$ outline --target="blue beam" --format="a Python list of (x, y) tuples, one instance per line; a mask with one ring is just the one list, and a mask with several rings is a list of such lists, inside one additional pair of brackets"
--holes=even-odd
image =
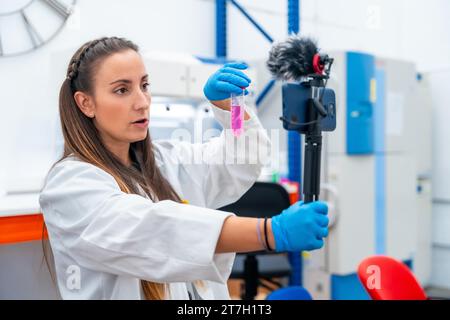
[(274, 41), (272, 37), (263, 29), (261, 25), (254, 20), (251, 16), (238, 2), (234, 0), (230, 0), (231, 3), (248, 19), (263, 35), (271, 44)]
[(227, 0), (216, 0), (216, 57), (223, 58), (227, 56)]
[[(303, 187), (301, 184), (302, 167), (301, 158), (301, 137), (299, 133), (295, 131), (288, 131), (288, 157), (289, 179), (293, 181), (298, 182), (301, 187), (299, 190), (299, 195), (301, 198), (301, 191)], [(288, 0), (288, 34), (296, 33), (300, 33), (300, 0)], [(303, 281), (303, 268), (301, 252), (294, 252), (288, 254), (293, 271), (290, 278), (290, 285), (302, 285)]]
[(298, 0), (288, 0), (288, 32), (289, 34), (294, 33), (299, 33), (300, 29), (300, 1)]
[(256, 101), (256, 105), (259, 106), (262, 102), (266, 96), (270, 91), (273, 87), (275, 83), (275, 80), (273, 79), (268, 82), (258, 96), (257, 95)]

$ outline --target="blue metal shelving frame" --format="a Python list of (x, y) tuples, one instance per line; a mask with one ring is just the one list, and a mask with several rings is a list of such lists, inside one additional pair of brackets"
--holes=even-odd
[[(231, 3), (237, 10), (241, 12), (254, 27), (272, 44), (274, 40), (270, 35), (245, 9), (237, 0), (216, 0), (216, 56), (219, 61), (225, 61), (227, 56), (227, 2)], [(301, 137), (299, 133), (290, 131), (288, 133), (288, 156), (289, 180), (301, 183)], [(288, 10), (288, 34), (300, 32), (300, 0), (287, 0)], [(289, 258), (294, 271), (290, 280), (290, 285), (302, 285), (302, 258), (300, 253), (290, 253)], [(256, 99), (256, 105), (259, 106), (274, 86), (276, 80), (272, 79), (265, 86)], [(300, 187), (299, 189), (299, 196), (301, 196)]]

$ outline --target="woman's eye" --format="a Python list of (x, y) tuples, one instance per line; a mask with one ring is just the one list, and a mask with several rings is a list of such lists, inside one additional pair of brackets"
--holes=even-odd
[(116, 89), (115, 93), (120, 94), (120, 95), (126, 93), (127, 91), (127, 89), (125, 88), (121, 88), (117, 90)]
[(145, 83), (144, 85), (143, 83), (143, 88), (145, 91), (149, 91), (148, 90), (150, 86), (150, 84), (149, 83)]

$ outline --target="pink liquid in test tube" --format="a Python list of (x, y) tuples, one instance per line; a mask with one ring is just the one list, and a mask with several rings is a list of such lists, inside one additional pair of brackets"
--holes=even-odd
[(231, 126), (233, 134), (236, 137), (240, 136), (240, 135), (243, 131), (243, 123), (245, 110), (244, 109), (244, 91), (243, 89), (242, 94), (238, 95), (234, 94), (231, 94)]

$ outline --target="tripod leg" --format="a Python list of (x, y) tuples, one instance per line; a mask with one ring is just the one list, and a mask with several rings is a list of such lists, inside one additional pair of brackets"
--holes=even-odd
[(258, 262), (255, 256), (251, 254), (248, 254), (245, 259), (244, 264), (244, 272), (245, 290), (242, 296), (242, 300), (253, 300), (257, 294), (258, 284)]
[(311, 134), (307, 134), (305, 141), (304, 176), (303, 195), (304, 193), (304, 202), (307, 203), (315, 201), (319, 199), (320, 189), (320, 181), (321, 159), (321, 153), (322, 137), (320, 133), (315, 135)]

